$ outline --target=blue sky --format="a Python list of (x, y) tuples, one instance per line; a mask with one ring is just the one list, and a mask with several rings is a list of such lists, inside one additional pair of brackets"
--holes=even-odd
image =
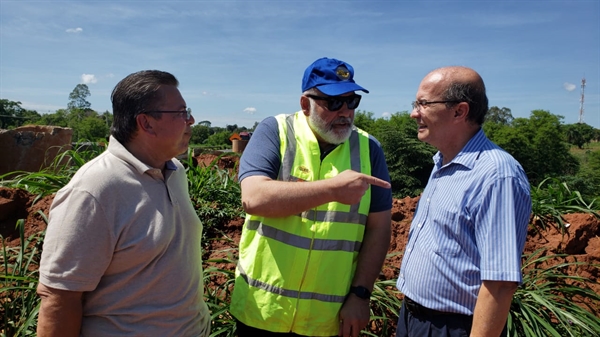
[(69, 94), (78, 83), (86, 83), (92, 93), (88, 100), (97, 112), (111, 111), (110, 94), (117, 82), (130, 73), (145, 69), (157, 69), (171, 72), (179, 79), (181, 92), (197, 121), (209, 120), (214, 127), (230, 124), (250, 127), (267, 116), (298, 111), (303, 70), (316, 59), (324, 56), (343, 60), (355, 67), (355, 82), (371, 91), (364, 95), (359, 109), (372, 112), (377, 117), (409, 110), (420, 81), (430, 70), (447, 65), (461, 65), (473, 68), (481, 74), (486, 84), (491, 106), (508, 107), (515, 117), (529, 117), (532, 110), (543, 109), (565, 117), (563, 123), (576, 123), (579, 117), (582, 78), (586, 78), (584, 122), (600, 129), (600, 0), (476, 1), (252, 1), (52, 1), (0, 0), (0, 98), (23, 102), (22, 107), (48, 113), (67, 106)]

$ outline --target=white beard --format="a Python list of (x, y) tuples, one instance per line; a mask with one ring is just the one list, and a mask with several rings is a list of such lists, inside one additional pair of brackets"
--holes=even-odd
[[(314, 133), (318, 135), (321, 139), (327, 143), (337, 145), (343, 143), (349, 138), (352, 131), (353, 122), (353, 118), (340, 117), (328, 124), (325, 120), (323, 120), (315, 110), (312, 103), (310, 109), (310, 114), (308, 119), (308, 123)], [(341, 122), (348, 123), (348, 127), (343, 130), (334, 130), (333, 125)]]

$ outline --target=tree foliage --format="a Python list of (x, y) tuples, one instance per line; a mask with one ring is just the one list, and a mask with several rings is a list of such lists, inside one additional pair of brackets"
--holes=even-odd
[(563, 117), (544, 110), (533, 110), (529, 119), (523, 118), (516, 118), (509, 124), (504, 125), (488, 121), (484, 124), (484, 129), (490, 139), (512, 155), (520, 162), (532, 184), (536, 184), (548, 177), (555, 177), (567, 175), (575, 175), (579, 168), (579, 162), (569, 151), (569, 147), (561, 121)]
[(204, 144), (210, 135), (211, 133), (210, 124), (209, 122), (208, 126), (205, 124), (197, 124), (193, 126), (192, 127), (192, 133), (190, 141), (191, 144)]
[(10, 129), (18, 127), (26, 124), (30, 124), (34, 123), (40, 119), (40, 115), (37, 111), (29, 110), (22, 108), (21, 105), (22, 103), (18, 101), (11, 101), (7, 99), (0, 99), (0, 129)]
[(91, 108), (91, 103), (87, 101), (87, 97), (91, 96), (88, 86), (85, 84), (77, 84), (73, 91), (69, 95), (68, 110), (77, 109), (81, 109), (85, 110)]
[(510, 125), (514, 119), (511, 112), (511, 109), (505, 107), (499, 108), (496, 106), (492, 106), (488, 111), (485, 118), (485, 121), (494, 124), (506, 125)]
[(392, 190), (395, 197), (415, 196), (419, 195), (426, 184), (433, 166), (432, 157), (437, 150), (431, 146), (417, 139), (417, 123), (406, 113), (394, 113), (389, 119), (379, 118), (374, 120), (372, 112), (358, 111), (355, 115), (355, 124), (362, 129), (370, 133), (381, 143), (390, 175)]
[(594, 138), (596, 133), (594, 128), (588, 124), (582, 123), (571, 124), (565, 125), (565, 129), (566, 139), (569, 143), (574, 145), (583, 150), (584, 145), (589, 144)]

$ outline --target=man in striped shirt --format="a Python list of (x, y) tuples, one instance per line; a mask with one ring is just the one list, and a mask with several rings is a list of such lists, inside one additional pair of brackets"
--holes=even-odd
[(483, 81), (478, 73), (467, 67), (444, 67), (431, 72), (421, 81), (411, 115), (418, 122), (418, 139), (436, 147), (439, 151), (433, 158), (435, 164), (428, 183), (421, 197), (412, 222), (396, 287), (406, 296), (399, 314), (397, 337), (444, 336), (483, 336), (488, 337), (506, 335), (506, 322), (513, 294), (522, 280), (521, 269), (521, 256), (524, 246), (531, 206), (528, 180), (520, 164), (510, 155), (486, 138), (481, 127), (488, 109), (488, 102)]

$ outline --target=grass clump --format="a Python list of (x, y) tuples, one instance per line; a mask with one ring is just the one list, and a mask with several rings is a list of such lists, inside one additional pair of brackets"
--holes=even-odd
[[(596, 316), (600, 300), (600, 295), (591, 290), (585, 284), (591, 280), (584, 277), (568, 274), (568, 269), (574, 269), (579, 266), (589, 264), (585, 262), (567, 261), (568, 255), (563, 254), (555, 255), (543, 255), (544, 249), (540, 249), (526, 257), (523, 266), (523, 282), (514, 295), (508, 319), (508, 336), (530, 337), (545, 336), (563, 337), (568, 336), (575, 337), (596, 336), (600, 335), (600, 319)], [(564, 261), (557, 264), (556, 261)]]
[(600, 214), (595, 209), (595, 199), (588, 203), (584, 199), (578, 191), (572, 191), (567, 184), (554, 178), (546, 178), (537, 186), (531, 188), (532, 209), (531, 222), (533, 225), (540, 226), (544, 231), (549, 223), (554, 223), (563, 234), (566, 229), (563, 215), (570, 213), (585, 213), (594, 215), (596, 218), (600, 218)]
[(40, 300), (36, 292), (39, 276), (39, 263), (41, 255), (38, 245), (45, 233), (38, 233), (26, 239), (24, 233), (24, 227), (25, 221), (22, 219), (17, 221), (17, 225), (20, 235), (20, 246), (10, 248), (5, 245), (4, 238), (0, 236), (2, 243), (2, 254), (0, 262), (0, 322), (2, 326), (0, 333), (0, 337), (19, 336), (36, 336), (37, 318), (40, 306)]

